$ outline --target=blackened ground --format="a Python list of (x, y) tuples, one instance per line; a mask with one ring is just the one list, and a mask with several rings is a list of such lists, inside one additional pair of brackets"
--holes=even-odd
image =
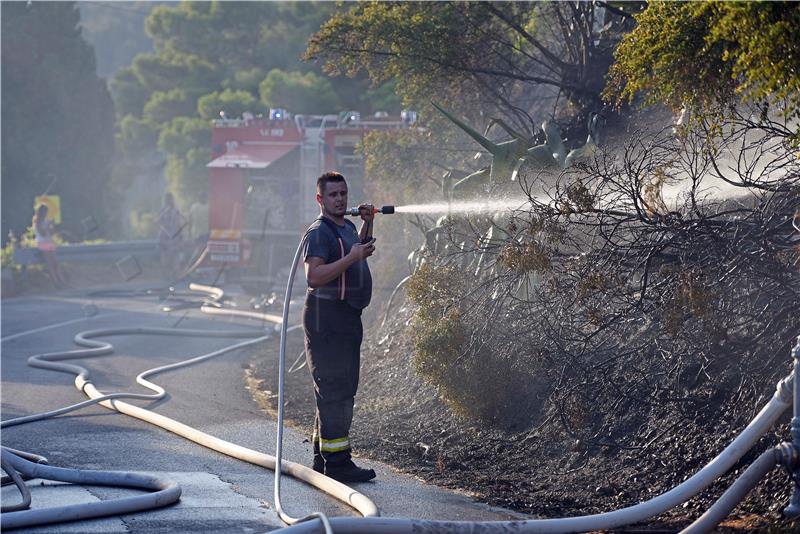
[[(463, 490), (479, 501), (540, 517), (573, 516), (607, 511), (636, 504), (658, 495), (691, 476), (724, 448), (743, 428), (738, 422), (751, 418), (772, 395), (775, 389), (764, 392), (757, 406), (717, 406), (705, 417), (688, 419), (677, 414), (648, 421), (656, 438), (644, 446), (587, 446), (566, 434), (553, 418), (534, 428), (513, 429), (485, 425), (454, 414), (440, 401), (435, 388), (425, 383), (411, 368), (413, 349), (408, 334), (411, 310), (400, 306), (384, 327), (368, 327), (362, 350), (362, 373), (352, 433), (357, 455), (385, 462), (436, 485)], [(781, 518), (780, 511), (788, 502), (792, 487), (787, 473), (776, 469), (760, 484), (717, 531), (722, 532), (800, 532), (800, 522), (790, 523)], [(700, 515), (763, 450), (788, 438), (788, 412), (774, 433), (768, 434), (725, 478), (684, 505), (644, 524), (625, 528), (625, 532), (644, 531), (675, 532)], [(313, 422), (313, 394), (307, 367), (298, 368), (303, 361), (302, 332), (291, 332), (287, 345), (287, 367), (298, 361), (287, 375), (286, 413), (290, 425), (310, 433)], [(276, 408), (278, 345), (276, 338), (267, 350), (253, 355), (248, 384), (263, 409), (274, 414)]]

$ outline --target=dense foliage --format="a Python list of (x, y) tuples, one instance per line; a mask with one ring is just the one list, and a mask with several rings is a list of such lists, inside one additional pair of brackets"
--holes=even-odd
[[(47, 191), (61, 197), (62, 233), (70, 240), (99, 237), (87, 234), (81, 221), (91, 216), (104, 224), (113, 215), (109, 195), (109, 182), (113, 152), (113, 104), (105, 85), (95, 72), (94, 52), (81, 36), (78, 12), (74, 2), (3, 2), (2, 8), (2, 223), (4, 232), (12, 230), (20, 236), (32, 220), (34, 197)], [(101, 229), (108, 236), (108, 227)]]
[(559, 108), (559, 95), (580, 113), (601, 107), (600, 94), (618, 32), (625, 25), (621, 16), (597, 8), (590, 2), (366, 2), (353, 5), (349, 10), (335, 14), (310, 41), (306, 57), (323, 59), (326, 73), (355, 75), (365, 71), (374, 82), (394, 79), (407, 105), (421, 109), (434, 94), (438, 103), (458, 105), (461, 113), (474, 117), (496, 110), (520, 130), (534, 131), (544, 112)]
[(615, 53), (616, 61), (611, 70), (611, 83), (607, 94), (632, 101), (640, 92), (645, 94), (647, 103), (664, 102), (677, 109), (683, 107), (707, 115), (711, 112), (724, 115), (737, 98), (777, 108), (790, 118), (800, 119), (800, 4), (793, 2), (671, 2), (655, 1), (636, 17), (637, 27), (625, 37)]

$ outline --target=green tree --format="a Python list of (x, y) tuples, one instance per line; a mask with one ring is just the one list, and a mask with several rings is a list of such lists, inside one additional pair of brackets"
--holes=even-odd
[(295, 113), (329, 113), (337, 109), (337, 96), (330, 81), (312, 72), (303, 73), (295, 71), (287, 72), (273, 68), (259, 85), (261, 100), (267, 107), (278, 107), (285, 108)]
[(127, 115), (141, 116), (150, 94), (147, 88), (132, 67), (125, 67), (118, 70), (110, 82), (110, 87), (114, 98), (115, 108), (118, 117), (123, 117)]
[(167, 155), (166, 177), (169, 187), (181, 202), (183, 208), (188, 208), (188, 204), (195, 198), (198, 192), (206, 191), (208, 184), (208, 174), (205, 166), (211, 158), (211, 132), (207, 120), (195, 118), (177, 117), (162, 129), (158, 141), (158, 148)]
[(631, 100), (643, 93), (645, 104), (663, 102), (676, 109), (686, 106), (691, 111), (715, 115), (724, 114), (737, 99), (783, 109), (788, 118), (800, 118), (800, 4), (792, 2), (670, 2), (654, 1), (636, 18), (637, 27), (623, 39), (615, 53), (615, 63), (610, 71), (610, 82), (606, 94), (618, 102)]
[(246, 91), (252, 94), (258, 94), (260, 82), (265, 78), (265, 72), (260, 67), (254, 67), (253, 68), (234, 72), (233, 77), (226, 79), (223, 83), (223, 87), (227, 89)]
[(68, 238), (84, 238), (82, 219), (90, 215), (107, 224), (109, 207), (113, 205), (109, 196), (110, 167), (113, 156), (113, 103), (104, 82), (96, 76), (93, 50), (82, 37), (79, 27), (79, 15), (74, 2), (11, 2), (2, 4), (2, 194), (2, 221), (4, 232), (12, 229), (19, 234), (30, 224), (35, 196), (43, 193), (52, 184), (48, 193), (61, 196), (64, 235)]
[(211, 93), (202, 97), (198, 100), (198, 111), (201, 117), (205, 119), (214, 119), (219, 118), (219, 113), (223, 111), (228, 115), (235, 117), (239, 117), (245, 112), (254, 112), (261, 107), (254, 96), (249, 91), (233, 91), (229, 89), (225, 89), (224, 91)]
[(418, 107), (434, 96), (440, 102), (457, 104), (463, 114), (470, 114), (470, 108), (488, 111), (499, 108), (520, 126), (531, 128), (531, 112), (553, 107), (553, 98), (560, 93), (580, 111), (600, 107), (599, 97), (615, 40), (609, 36), (612, 23), (604, 34), (598, 30), (602, 19), (616, 17), (588, 2), (504, 3), (486, 2), (366, 2), (353, 5), (347, 11), (336, 13), (309, 42), (306, 58), (321, 60), (327, 73), (354, 75), (365, 71), (374, 83), (394, 80), (407, 105)]
[(129, 154), (141, 153), (145, 151), (156, 143), (158, 138), (158, 131), (149, 123), (130, 114), (125, 116), (119, 121), (118, 126), (117, 144), (119, 149), (123, 152)]
[(190, 116), (196, 107), (195, 102), (185, 90), (176, 88), (168, 91), (157, 91), (152, 93), (143, 110), (143, 118), (148, 122), (152, 124), (161, 124), (170, 122), (173, 118)]
[(137, 77), (149, 92), (162, 91), (168, 91), (177, 87), (185, 90), (190, 94), (196, 97), (202, 95), (210, 88), (216, 87), (220, 84), (224, 77), (219, 65), (194, 54), (188, 53), (176, 53), (169, 52), (165, 53), (137, 55), (132, 65)]

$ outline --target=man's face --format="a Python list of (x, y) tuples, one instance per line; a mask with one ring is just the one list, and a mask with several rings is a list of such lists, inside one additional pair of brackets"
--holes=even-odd
[(321, 207), (323, 214), (332, 217), (343, 217), (347, 209), (348, 193), (346, 182), (329, 182), (324, 185), (324, 190), (322, 194), (317, 194), (316, 198)]

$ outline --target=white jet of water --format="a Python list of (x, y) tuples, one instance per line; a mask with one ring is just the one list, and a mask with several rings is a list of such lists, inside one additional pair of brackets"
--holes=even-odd
[(530, 198), (512, 198), (514, 199), (493, 200), (460, 202), (444, 202), (424, 204), (417, 204), (401, 206), (396, 206), (395, 211), (399, 213), (433, 214), (440, 213), (490, 213), (522, 209), (531, 205)]

